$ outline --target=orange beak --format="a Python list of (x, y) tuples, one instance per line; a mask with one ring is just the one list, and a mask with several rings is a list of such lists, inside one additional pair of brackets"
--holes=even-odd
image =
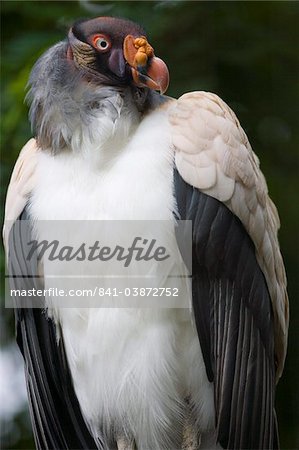
[(150, 45), (145, 37), (136, 38), (129, 34), (125, 39), (123, 48), (125, 60), (130, 65), (134, 83), (140, 87), (147, 87), (151, 89), (158, 90), (162, 94), (167, 90), (169, 83), (169, 73), (166, 64), (159, 58), (155, 57), (153, 49)]

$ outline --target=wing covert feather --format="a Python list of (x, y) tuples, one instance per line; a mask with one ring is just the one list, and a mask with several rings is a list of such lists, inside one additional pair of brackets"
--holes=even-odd
[(31, 138), (22, 149), (17, 160), (13, 170), (7, 192), (5, 208), (5, 217), (3, 231), (3, 239), (5, 248), (7, 253), (8, 247), (8, 237), (12, 223), (18, 219), (25, 207), (28, 200), (28, 197), (34, 186), (35, 180), (36, 156), (38, 148), (35, 138)]

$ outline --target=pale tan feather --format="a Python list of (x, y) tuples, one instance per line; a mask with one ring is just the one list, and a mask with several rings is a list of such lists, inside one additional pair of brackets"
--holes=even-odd
[(259, 167), (259, 160), (252, 150), (246, 135), (232, 110), (215, 94), (203, 92), (193, 92), (184, 95), (170, 105), (170, 122), (172, 126), (173, 142), (175, 149), (175, 160), (178, 171), (185, 181), (205, 193), (225, 203), (228, 208), (241, 220), (255, 245), (257, 259), (266, 279), (273, 306), (275, 331), (275, 348), (278, 361), (277, 378), (281, 375), (286, 353), (289, 314), (286, 287), (286, 277), (282, 258), (279, 247), (277, 235), (280, 224), (276, 208), (269, 197), (265, 179)]
[(5, 211), (5, 215), (3, 231), (3, 239), (6, 252), (8, 251), (8, 238), (11, 227), (13, 223), (19, 216), (22, 212), (28, 200), (28, 197), (34, 186), (35, 180), (36, 157), (38, 149), (36, 140), (31, 138), (22, 149), (13, 170), (8, 189), (6, 198)]

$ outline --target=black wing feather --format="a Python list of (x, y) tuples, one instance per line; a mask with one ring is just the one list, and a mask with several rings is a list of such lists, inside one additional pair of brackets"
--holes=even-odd
[(224, 449), (271, 449), (278, 448), (278, 439), (276, 419), (274, 407), (275, 382), (274, 337), (271, 301), (265, 279), (256, 259), (254, 245), (239, 219), (221, 202), (201, 192), (184, 181), (176, 169), (174, 179), (179, 219), (192, 220), (193, 228), (192, 285), (194, 314), (208, 379), (214, 382), (214, 390), (216, 417), (216, 426), (218, 441)]
[[(96, 444), (89, 431), (82, 416), (79, 404), (73, 387), (64, 349), (62, 338), (57, 342), (55, 325), (42, 308), (21, 308), (21, 303), (27, 300), (16, 296), (12, 299), (16, 305), (15, 312), (17, 341), (24, 358), (25, 372), (31, 419), (36, 446), (39, 450), (56, 449), (94, 449), (102, 447), (100, 443)], [(31, 276), (37, 272), (37, 261), (31, 260), (31, 268), (25, 258), (24, 243), (30, 242), (31, 229), (27, 214), (25, 209), (18, 221), (16, 221), (10, 233), (8, 263), (11, 289), (25, 289), (40, 288), (38, 278)], [(28, 276), (19, 277), (21, 273)]]

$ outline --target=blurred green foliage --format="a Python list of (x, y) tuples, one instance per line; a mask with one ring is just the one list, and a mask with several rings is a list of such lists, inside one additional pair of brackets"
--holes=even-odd
[[(1, 195), (3, 201), (10, 173), (21, 148), (31, 135), (30, 126), (27, 119), (28, 108), (24, 102), (25, 88), (31, 67), (38, 57), (51, 45), (64, 38), (68, 28), (77, 18), (101, 15), (115, 15), (129, 18), (142, 24), (145, 28), (156, 53), (166, 61), (170, 69), (171, 83), (168, 94), (176, 97), (189, 90), (202, 90), (213, 91), (222, 97), (235, 111), (261, 161), (261, 167), (266, 176), (270, 193), (279, 210), (282, 222), (280, 239), (288, 276), (291, 307), (291, 321), (288, 356), (285, 371), (277, 391), (277, 409), (282, 449), (299, 449), (298, 424), (298, 407), (299, 403), (298, 376), (299, 369), (298, 354), (298, 287), (298, 160), (299, 138), (298, 130), (299, 102), (299, 3), (283, 1), (237, 2), (138, 1), (94, 2), (83, 0), (79, 2), (61, 1), (1, 1), (1, 54), (2, 58), (1, 77), (1, 126), (2, 172)], [(3, 448), (25, 449), (33, 448), (26, 411), (2, 428)], [(12, 310), (3, 310), (2, 344), (6, 345), (13, 337)], [(3, 271), (4, 262), (2, 257), (1, 266)]]

